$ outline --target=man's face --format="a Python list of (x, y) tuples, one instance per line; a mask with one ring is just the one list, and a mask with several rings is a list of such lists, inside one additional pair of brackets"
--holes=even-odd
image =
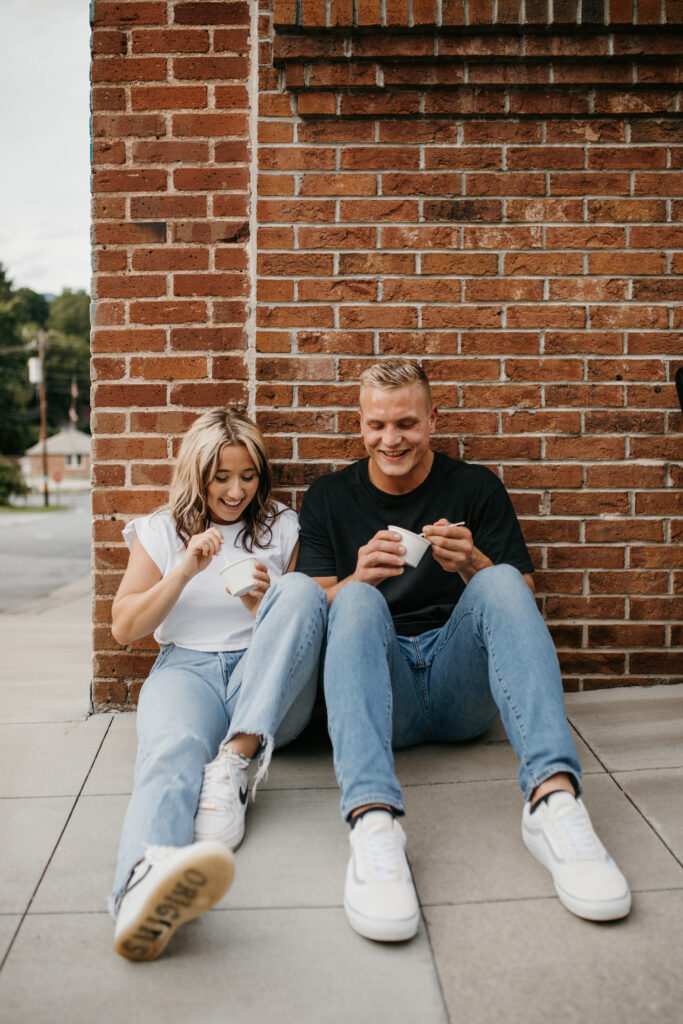
[(436, 407), (429, 407), (426, 390), (418, 384), (388, 390), (371, 387), (362, 388), (360, 398), (360, 430), (369, 458), (369, 474), (371, 482), (380, 489), (390, 493), (406, 493), (418, 486), (426, 478), (434, 458), (430, 448), (430, 439), (436, 423)]

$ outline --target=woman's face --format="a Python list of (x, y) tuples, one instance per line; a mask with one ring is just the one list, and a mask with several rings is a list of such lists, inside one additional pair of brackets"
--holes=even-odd
[(212, 521), (219, 524), (227, 524), (234, 523), (241, 519), (247, 507), (257, 492), (259, 480), (258, 472), (246, 448), (238, 444), (225, 445), (221, 449), (218, 467), (214, 477), (207, 486), (207, 504)]

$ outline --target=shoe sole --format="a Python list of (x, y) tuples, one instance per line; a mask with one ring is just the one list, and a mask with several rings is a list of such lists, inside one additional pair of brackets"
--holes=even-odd
[(240, 846), (243, 841), (245, 833), (245, 826), (243, 821), (241, 830), (236, 834), (226, 836), (228, 837), (213, 834), (209, 835), (203, 835), (195, 830), (193, 842), (217, 842), (224, 846), (230, 852), (235, 852)]
[(564, 891), (558, 882), (554, 881), (554, 887), (561, 902), (570, 912), (582, 918), (598, 922), (623, 919), (630, 913), (631, 905), (631, 893), (617, 899), (609, 901), (603, 901), (599, 903), (583, 901)]
[(115, 936), (114, 951), (124, 958), (135, 961), (149, 961), (159, 956), (179, 927), (200, 915), (219, 901), (229, 888), (233, 880), (235, 868), (234, 862), (229, 852), (217, 845), (216, 849), (205, 851), (193, 860), (184, 860), (152, 890), (136, 916), (125, 930)]
[(396, 920), (392, 920), (369, 918), (355, 911), (345, 899), (344, 904), (345, 913), (350, 926), (360, 935), (374, 941), (397, 942), (410, 940), (416, 935), (419, 923), (419, 910), (409, 918)]
[(604, 921), (619, 920), (629, 915), (631, 907), (631, 895), (628, 890), (624, 895), (612, 900), (590, 901), (583, 900), (567, 892), (554, 877), (552, 870), (543, 857), (535, 848), (533, 839), (523, 831), (522, 836), (526, 847), (531, 854), (551, 875), (556, 892), (562, 904), (575, 915), (587, 920), (598, 921)]

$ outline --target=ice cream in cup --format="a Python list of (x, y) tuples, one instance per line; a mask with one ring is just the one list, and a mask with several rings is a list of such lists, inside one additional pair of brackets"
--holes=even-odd
[(412, 567), (417, 566), (430, 545), (429, 541), (424, 537), (404, 528), (390, 524), (387, 529), (400, 534), (402, 542), (406, 549), (404, 557), (406, 564)]
[(255, 556), (248, 556), (224, 565), (219, 571), (230, 594), (235, 597), (243, 596), (253, 589), (255, 585), (253, 573), (258, 561)]

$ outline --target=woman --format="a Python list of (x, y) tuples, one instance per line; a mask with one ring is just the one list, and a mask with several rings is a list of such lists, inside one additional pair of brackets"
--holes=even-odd
[[(273, 747), (292, 740), (307, 724), (315, 699), (320, 648), (325, 628), (327, 602), (323, 591), (307, 577), (292, 572), (298, 548), (298, 523), (295, 513), (271, 499), (271, 472), (263, 438), (252, 420), (232, 407), (201, 415), (185, 435), (177, 459), (167, 507), (126, 525), (123, 533), (132, 553), (113, 605), (113, 635), (121, 643), (130, 643), (153, 632), (162, 649), (141, 691), (137, 715), (138, 747), (134, 789), (124, 822), (110, 907), (116, 921), (114, 949), (132, 960), (149, 960), (160, 954), (178, 927), (215, 904), (229, 887), (235, 870), (231, 851), (243, 838), (250, 760), (261, 751), (254, 787), (266, 771)], [(219, 569), (251, 553), (257, 557), (253, 590), (239, 598), (227, 593)]]

